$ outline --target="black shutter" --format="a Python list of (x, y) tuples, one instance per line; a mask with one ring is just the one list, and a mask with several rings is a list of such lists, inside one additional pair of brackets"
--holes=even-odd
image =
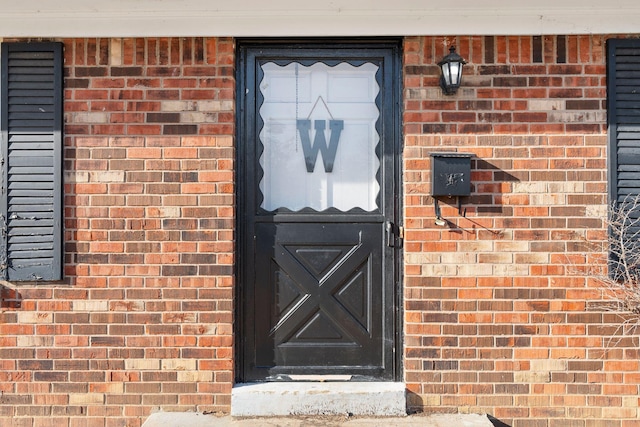
[(2, 229), (2, 269), (5, 279), (12, 281), (29, 280), (58, 280), (62, 278), (62, 55), (62, 45), (58, 43), (7, 43), (2, 45), (2, 90), (1, 119), (2, 141)]
[(609, 238), (610, 260), (609, 265), (610, 273), (614, 278), (633, 282), (629, 275), (637, 279), (640, 272), (640, 206), (638, 202), (640, 198), (640, 39), (614, 39), (608, 41), (608, 69), (607, 78), (609, 161), (608, 181), (609, 187), (609, 200), (612, 209), (609, 213)]

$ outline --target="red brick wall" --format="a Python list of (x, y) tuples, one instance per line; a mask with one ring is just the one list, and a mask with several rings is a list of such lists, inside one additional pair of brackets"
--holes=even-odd
[[(405, 252), (405, 375), (412, 408), (432, 412), (486, 412), (515, 427), (605, 426), (610, 427), (637, 426), (640, 356), (635, 338), (611, 339), (622, 319), (601, 309), (601, 294), (595, 282), (579, 271), (598, 262), (597, 254), (586, 251), (584, 241), (602, 241), (605, 235), (606, 199), (606, 91), (605, 40), (603, 36), (554, 37), (413, 37), (405, 40), (404, 178), (406, 239)], [(441, 228), (434, 224), (434, 209), (430, 191), (430, 151), (456, 151), (472, 153), (472, 196), (462, 201), (467, 217), (459, 214), (454, 200), (443, 200), (442, 211), (449, 224)], [(452, 43), (470, 63), (464, 68), (463, 85), (456, 96), (443, 96), (438, 86), (438, 63)]]
[[(627, 337), (608, 347), (620, 319), (600, 310), (600, 292), (594, 282), (574, 271), (595, 261), (582, 246), (583, 240), (603, 240), (606, 206), (605, 65), (603, 36), (408, 38), (404, 42), (404, 209), (406, 230), (404, 293), (405, 376), (411, 409), (433, 412), (487, 412), (517, 427), (627, 427), (638, 424), (639, 353), (633, 340)], [(0, 426), (140, 426), (151, 411), (228, 411), (233, 377), (234, 195), (234, 48), (232, 39), (168, 38), (164, 39), (70, 39), (65, 42), (65, 275), (65, 283), (42, 285), (3, 284), (0, 312)], [(447, 199), (442, 204), (448, 227), (436, 227), (430, 189), (430, 151), (472, 152), (472, 196), (464, 201), (465, 219)], [(454, 42), (468, 62), (459, 94), (445, 98), (438, 87), (437, 62)]]
[(65, 284), (20, 286), (13, 290), (5, 290), (0, 322), (0, 426), (139, 426), (153, 410), (178, 411), (228, 411), (233, 377), (233, 333), (232, 328), (234, 243), (234, 44), (231, 39), (167, 38), (159, 39), (65, 39)]

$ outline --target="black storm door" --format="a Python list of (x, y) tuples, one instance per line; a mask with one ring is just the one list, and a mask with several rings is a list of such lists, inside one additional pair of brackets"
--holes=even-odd
[(238, 82), (238, 273), (239, 285), (237, 315), (238, 381), (295, 379), (299, 375), (344, 375), (362, 379), (395, 380), (397, 375), (398, 259), (400, 240), (397, 232), (399, 169), (399, 46), (394, 43), (270, 43), (239, 43)]

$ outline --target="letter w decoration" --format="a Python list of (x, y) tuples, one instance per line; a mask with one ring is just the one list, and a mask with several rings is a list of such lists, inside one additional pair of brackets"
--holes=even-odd
[(297, 120), (296, 127), (300, 134), (302, 146), (305, 158), (307, 172), (313, 173), (317, 159), (318, 152), (322, 152), (322, 156), (325, 172), (330, 173), (332, 172), (337, 151), (339, 139), (344, 126), (344, 120), (329, 120), (330, 136), (329, 144), (327, 144), (325, 134), (326, 120), (314, 120), (315, 135), (313, 145), (311, 143), (311, 120)]

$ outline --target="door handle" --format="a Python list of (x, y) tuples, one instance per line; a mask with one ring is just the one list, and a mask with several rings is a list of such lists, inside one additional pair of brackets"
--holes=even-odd
[[(401, 247), (402, 245), (403, 236), (404, 232), (404, 228), (400, 226), (396, 226), (395, 224), (390, 221), (386, 221), (385, 226), (386, 231), (387, 247)], [(395, 243), (397, 238), (397, 244)]]

